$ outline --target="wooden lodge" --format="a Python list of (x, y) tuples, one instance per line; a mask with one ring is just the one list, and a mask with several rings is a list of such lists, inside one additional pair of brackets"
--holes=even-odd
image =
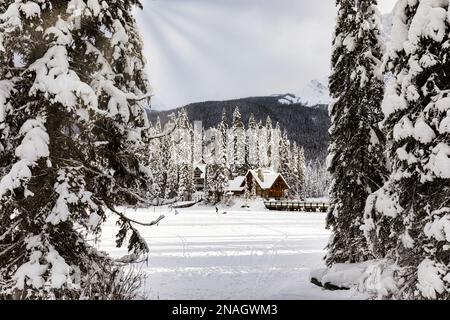
[(196, 191), (202, 191), (205, 189), (206, 185), (206, 164), (202, 161), (194, 166), (194, 182)]
[(285, 197), (286, 191), (290, 189), (289, 185), (281, 174), (268, 169), (260, 169), (254, 170), (249, 170), (245, 176), (240, 176), (229, 182), (228, 192), (238, 196), (243, 196), (246, 190), (251, 193), (253, 189), (257, 196), (267, 199), (281, 199)]

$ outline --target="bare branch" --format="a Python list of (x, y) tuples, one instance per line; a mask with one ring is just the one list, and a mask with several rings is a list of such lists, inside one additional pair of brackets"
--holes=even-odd
[(136, 220), (127, 217), (122, 213), (117, 211), (109, 206), (107, 206), (109, 210), (118, 215), (125, 220), (129, 222), (143, 226), (152, 226), (156, 225), (166, 217), (163, 215), (162, 215), (157, 219), (151, 222), (147, 223), (140, 222)]

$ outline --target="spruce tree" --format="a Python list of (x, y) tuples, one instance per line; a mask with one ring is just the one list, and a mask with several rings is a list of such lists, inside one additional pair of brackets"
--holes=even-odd
[(450, 191), (450, 51), (448, 12), (448, 3), (440, 1), (399, 1), (396, 8), (393, 31), (393, 43), (387, 59), (387, 71), (393, 76), (388, 84), (382, 107), (385, 116), (383, 127), (387, 133), (389, 162), (393, 169), (386, 184), (368, 200), (365, 230), (377, 257), (390, 259), (401, 268), (396, 274), (398, 280), (399, 290), (394, 297), (405, 299), (450, 299), (450, 257), (448, 253), (450, 238), (450, 211), (449, 207)]
[(258, 124), (258, 140), (259, 166), (265, 168), (269, 167), (268, 146), (268, 138), (267, 127), (263, 125), (262, 121), (261, 120)]
[(299, 165), (299, 151), (300, 149), (297, 143), (298, 142), (293, 142), (291, 151), (290, 152), (290, 157), (289, 161), (291, 168), (290, 172), (290, 176), (288, 178), (288, 182), (291, 188), (290, 190), (290, 194), (298, 199), (299, 193), (298, 193), (300, 181), (299, 180), (299, 171), (298, 173)]
[(177, 134), (175, 134), (177, 150), (177, 165), (179, 166), (178, 171), (179, 172), (178, 177), (179, 178), (178, 185), (178, 197), (186, 201), (191, 200), (195, 188), (193, 178), (193, 164), (192, 155), (193, 148), (192, 137), (193, 133), (191, 124), (190, 124), (186, 108), (182, 108), (178, 114), (177, 127)]
[(165, 189), (165, 199), (174, 199), (178, 197), (179, 185), (179, 169), (176, 144), (175, 139), (171, 139), (170, 144), (170, 157), (168, 162), (167, 171), (167, 181)]
[(234, 158), (232, 162), (233, 166), (232, 167), (233, 174), (237, 176), (244, 175), (248, 169), (248, 167), (246, 164), (246, 151), (245, 153), (246, 145), (246, 133), (244, 125), (241, 114), (238, 107), (236, 107), (233, 114), (232, 135), (233, 150), (233, 154)]
[(289, 194), (289, 195), (293, 195), (292, 184), (291, 186), (292, 174), (292, 169), (290, 153), (290, 149), (291, 147), (290, 142), (288, 138), (286, 130), (284, 130), (283, 133), (282, 137), (280, 141), (280, 145), (279, 149), (280, 155), (280, 173), (287, 181), (290, 187)]
[(145, 60), (142, 54), (142, 43), (132, 11), (139, 1), (131, 0), (104, 2), (100, 5), (98, 1), (3, 1), (0, 23), (0, 133), (2, 175), (0, 185), (0, 298), (37, 299), (122, 298), (113, 294), (121, 279), (120, 272), (111, 259), (96, 250), (86, 239), (87, 234), (98, 238), (107, 210), (118, 215), (120, 229), (116, 245), (121, 246), (126, 238), (130, 239), (128, 249), (137, 255), (149, 250), (130, 220), (115, 209), (119, 206), (135, 205), (146, 201), (142, 198), (148, 185), (148, 152), (149, 126), (144, 108), (150, 95), (150, 89), (145, 72)]
[(299, 150), (298, 160), (297, 165), (297, 176), (298, 184), (296, 192), (299, 197), (304, 197), (305, 193), (304, 191), (305, 185), (306, 164), (306, 162), (304, 153), (304, 149), (302, 146)]
[(380, 71), (383, 49), (380, 34), (380, 20), (375, 0), (337, 0), (338, 18), (333, 42), (332, 71), (330, 78), (330, 94), (335, 101), (330, 107), (331, 122), (328, 167), (333, 179), (331, 190), (331, 201), (327, 219), (327, 227), (332, 229), (333, 235), (328, 246), (328, 253), (326, 259), (328, 265), (346, 262), (358, 262), (373, 258), (361, 228), (363, 221), (364, 209), (368, 195), (379, 188), (383, 183), (385, 172), (385, 164), (383, 159), (384, 138), (377, 124), (382, 120), (380, 107), (383, 96), (383, 78)]
[(270, 136), (271, 155), (270, 162), (270, 166), (274, 171), (278, 172), (280, 169), (280, 145), (282, 136), (281, 135), (281, 129), (279, 123), (280, 122), (277, 122), (275, 127), (272, 131), (271, 138)]
[(217, 144), (216, 149), (215, 162), (208, 167), (208, 192), (209, 200), (214, 203), (222, 201), (230, 176), (230, 171), (228, 159), (227, 145), (228, 131), (228, 126), (225, 108), (222, 113), (222, 118), (216, 130), (217, 136)]
[(267, 142), (266, 140), (267, 156), (267, 161), (265, 165), (267, 167), (271, 167), (272, 163), (273, 154), (272, 145), (273, 128), (272, 121), (270, 117), (271, 116), (267, 116), (266, 121), (266, 136)]
[(249, 119), (248, 125), (247, 142), (247, 147), (248, 151), (247, 152), (248, 157), (247, 164), (248, 162), (250, 168), (253, 169), (259, 167), (259, 161), (258, 138), (258, 126), (254, 117), (253, 113), (251, 113)]

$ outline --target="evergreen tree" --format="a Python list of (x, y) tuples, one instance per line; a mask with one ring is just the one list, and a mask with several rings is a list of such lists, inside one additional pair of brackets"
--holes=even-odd
[(177, 133), (176, 137), (177, 141), (177, 163), (179, 167), (178, 170), (178, 197), (186, 201), (191, 200), (195, 189), (193, 178), (193, 167), (192, 154), (193, 150), (192, 135), (192, 127), (189, 120), (186, 108), (182, 108), (178, 114), (177, 127)]
[(234, 155), (232, 171), (237, 176), (244, 175), (248, 169), (245, 159), (246, 151), (245, 153), (246, 145), (246, 133), (243, 121), (240, 113), (238, 107), (236, 107), (233, 114), (232, 136), (233, 142), (233, 155)]
[(271, 116), (267, 116), (266, 121), (266, 140), (267, 160), (265, 165), (266, 167), (270, 167), (272, 164), (273, 153), (272, 148), (272, 144), (273, 128), (272, 121), (270, 117)]
[(304, 149), (302, 146), (299, 150), (298, 160), (297, 165), (297, 174), (298, 186), (296, 191), (299, 197), (300, 196), (301, 197), (305, 195), (304, 192), (305, 183), (306, 165), (305, 160)]
[(225, 108), (222, 113), (222, 119), (217, 128), (217, 147), (216, 162), (209, 166), (208, 175), (208, 187), (209, 199), (215, 203), (222, 201), (225, 190), (227, 186), (230, 175), (230, 171), (229, 167), (227, 147), (227, 138), (228, 126), (227, 122)]
[(290, 158), (289, 162), (292, 168), (291, 167), (290, 175), (287, 179), (289, 184), (291, 188), (290, 193), (293, 196), (297, 198), (299, 197), (299, 183), (300, 185), (299, 176), (299, 153), (300, 148), (296, 142), (295, 141), (292, 145), (292, 149), (290, 153)]
[(261, 120), (258, 124), (258, 140), (259, 166), (265, 168), (269, 166), (268, 147), (268, 140), (267, 127), (263, 126), (262, 122)]
[(156, 166), (153, 170), (154, 172), (153, 176), (155, 180), (155, 191), (157, 199), (166, 199), (166, 190), (168, 183), (168, 176), (169, 162), (171, 158), (171, 136), (166, 136), (161, 139), (161, 143), (157, 160)]
[(282, 137), (280, 141), (280, 148), (279, 146), (280, 154), (280, 168), (279, 170), (281, 175), (286, 179), (289, 184), (291, 189), (290, 189), (289, 193), (291, 194), (293, 193), (292, 188), (291, 181), (292, 173), (292, 169), (290, 153), (290, 149), (291, 147), (290, 142), (288, 138), (286, 130), (284, 130)]
[(170, 141), (170, 157), (167, 166), (167, 175), (165, 191), (165, 199), (173, 199), (178, 196), (179, 186), (179, 170), (178, 159), (176, 155), (177, 149), (175, 146), (175, 140)]
[(376, 257), (392, 259), (401, 269), (396, 273), (400, 289), (395, 298), (410, 299), (449, 299), (450, 258), (448, 251), (450, 236), (450, 211), (449, 207), (450, 187), (450, 77), (448, 3), (440, 1), (399, 1), (396, 7), (393, 31), (394, 39), (387, 61), (387, 72), (392, 74), (382, 106), (385, 117), (383, 127), (387, 134), (389, 162), (393, 169), (386, 184), (371, 196), (367, 204), (367, 214), (364, 229), (371, 244)]
[(250, 168), (254, 169), (258, 167), (259, 167), (259, 162), (258, 139), (258, 126), (255, 119), (253, 114), (251, 114), (249, 118), (248, 126), (247, 141), (247, 146), (248, 152), (247, 150), (248, 157), (247, 164), (248, 162)]
[(380, 62), (383, 52), (380, 34), (380, 19), (376, 6), (376, 0), (338, 0), (338, 18), (333, 42), (332, 71), (330, 78), (330, 94), (335, 101), (330, 107), (332, 126), (330, 130), (330, 141), (328, 165), (333, 181), (331, 188), (331, 203), (327, 218), (327, 227), (332, 229), (333, 235), (328, 247), (327, 264), (363, 261), (373, 257), (360, 228), (363, 222), (365, 203), (369, 194), (379, 188), (383, 183), (385, 167), (383, 152), (384, 139), (377, 125), (381, 118), (381, 103), (383, 95), (383, 78), (380, 71)]
[(189, 201), (192, 200), (192, 196), (195, 191), (195, 186), (193, 176), (194, 178), (194, 174), (193, 165), (191, 164), (182, 164), (181, 166), (180, 164), (179, 175), (179, 185), (178, 196), (185, 201)]
[(271, 155), (270, 162), (270, 166), (274, 171), (278, 172), (280, 169), (281, 164), (280, 153), (280, 145), (282, 137), (281, 134), (281, 129), (279, 123), (277, 122), (275, 127), (272, 131), (270, 142)]
[[(149, 126), (145, 111), (150, 93), (142, 50), (142, 44), (132, 12), (134, 6), (141, 6), (138, 0), (116, 1), (101, 5), (96, 1), (46, 1), (3, 1), (0, 17), (0, 134), (2, 175), (0, 185), (0, 298), (35, 299), (124, 298), (116, 289), (121, 280), (121, 273), (110, 258), (99, 252), (86, 241), (86, 234), (99, 235), (108, 210), (118, 215), (120, 229), (116, 245), (121, 246), (126, 238), (130, 239), (128, 249), (136, 254), (144, 253), (149, 249), (129, 219), (114, 208), (120, 206), (140, 204), (148, 186), (148, 152)], [(21, 65), (16, 65), (19, 56)]]

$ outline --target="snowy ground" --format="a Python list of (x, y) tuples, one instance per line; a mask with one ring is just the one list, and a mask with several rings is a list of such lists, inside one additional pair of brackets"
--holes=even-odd
[[(324, 227), (325, 214), (318, 213), (270, 212), (258, 206), (257, 211), (249, 211), (245, 209), (225, 209), (228, 214), (216, 214), (214, 208), (198, 207), (187, 209), (177, 209), (178, 214), (167, 208), (153, 208), (148, 210), (126, 211), (126, 215), (147, 222), (155, 219), (162, 214), (167, 216), (157, 227), (140, 227), (143, 236), (149, 244), (151, 250), (148, 265), (143, 268), (148, 277), (142, 290), (145, 297), (149, 299), (175, 299), (179, 300), (214, 299), (224, 300), (233, 299), (361, 299), (366, 297), (353, 291), (326, 291), (309, 283), (309, 274), (311, 269), (323, 267), (324, 248), (330, 234)], [(117, 230), (114, 220), (110, 219), (105, 226), (100, 247), (115, 257), (123, 257), (127, 250), (115, 248), (114, 235)]]

